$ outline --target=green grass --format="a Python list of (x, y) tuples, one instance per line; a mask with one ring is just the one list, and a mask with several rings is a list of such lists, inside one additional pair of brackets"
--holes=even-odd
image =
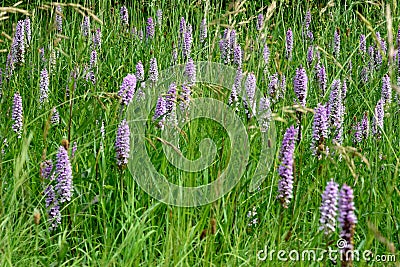
[[(327, 260), (320, 262), (290, 262), (257, 260), (259, 250), (325, 249), (328, 244), (335, 250), (340, 229), (327, 239), (319, 229), (321, 195), (328, 181), (332, 178), (341, 185), (346, 183), (354, 189), (357, 222), (354, 240), (356, 250), (370, 250), (375, 254), (395, 254), (400, 261), (400, 179), (399, 175), (400, 157), (399, 105), (394, 101), (386, 110), (384, 132), (381, 140), (371, 137), (355, 147), (367, 159), (369, 166), (358, 156), (350, 151), (340, 162), (337, 155), (321, 161), (313, 157), (310, 149), (313, 115), (310, 111), (302, 119), (303, 138), (296, 147), (294, 198), (287, 209), (283, 209), (276, 199), (279, 176), (277, 170), (280, 163), (277, 157), (284, 131), (297, 120), (283, 108), (294, 104), (293, 79), (297, 66), (306, 66), (307, 46), (300, 32), (306, 9), (311, 8), (314, 44), (322, 48), (321, 61), (327, 69), (329, 89), (333, 79), (347, 79), (348, 88), (343, 146), (353, 146), (352, 138), (354, 118), (361, 119), (364, 111), (368, 111), (371, 118), (380, 95), (383, 75), (389, 71), (386, 59), (365, 85), (361, 82), (359, 74), (364, 64), (358, 50), (359, 34), (367, 34), (367, 46), (374, 44), (371, 33), (355, 12), (359, 7), (376, 32), (387, 38), (386, 20), (382, 6), (356, 2), (335, 1), (335, 5), (320, 15), (320, 7), (313, 2), (301, 4), (279, 1), (264, 31), (271, 53), (269, 73), (279, 72), (287, 77), (287, 89), (285, 97), (272, 106), (274, 113), (287, 122), (276, 121), (277, 151), (271, 170), (258, 190), (252, 193), (248, 190), (259, 152), (259, 135), (255, 130), (250, 135), (250, 159), (246, 172), (234, 189), (214, 203), (199, 207), (185, 208), (166, 205), (152, 198), (138, 186), (128, 169), (121, 170), (116, 166), (114, 145), (117, 127), (122, 118), (117, 93), (124, 77), (135, 72), (135, 65), (140, 59), (144, 64), (147, 78), (150, 57), (156, 57), (160, 71), (171, 66), (172, 43), (178, 43), (179, 20), (183, 15), (193, 26), (194, 39), (191, 53), (194, 60), (221, 62), (218, 42), (225, 26), (234, 24), (239, 42), (244, 50), (243, 70), (256, 73), (258, 89), (267, 94), (269, 78), (263, 73), (262, 46), (261, 37), (255, 27), (257, 13), (262, 7), (265, 15), (270, 1), (247, 1), (239, 12), (230, 13), (229, 4), (197, 1), (132, 1), (128, 6), (131, 25), (144, 30), (147, 16), (155, 16), (157, 8), (163, 9), (163, 28), (156, 27), (156, 38), (150, 42), (136, 40), (120, 26), (119, 11), (121, 5), (103, 1), (92, 3), (84, 2), (84, 6), (90, 8), (103, 24), (91, 20), (92, 29), (100, 27), (102, 31), (102, 46), (99, 52), (95, 86), (85, 81), (82, 72), (90, 57), (90, 42), (80, 34), (82, 15), (71, 7), (65, 7), (62, 36), (57, 34), (54, 24), (54, 9), (40, 10), (41, 3), (21, 4), (32, 13), (32, 42), (25, 55), (25, 63), (17, 68), (9, 81), (2, 79), (0, 104), (0, 148), (6, 152), (0, 155), (0, 266), (334, 266)], [(208, 119), (198, 119), (183, 127), (189, 138), (180, 140), (182, 152), (189, 160), (200, 157), (198, 143), (205, 138), (211, 138), (217, 146), (217, 157), (209, 168), (198, 173), (186, 173), (171, 165), (165, 157), (159, 138), (162, 134), (149, 121), (147, 150), (156, 169), (174, 182), (190, 186), (198, 186), (215, 180), (228, 164), (231, 156), (229, 137), (220, 125)], [(70, 145), (77, 141), (78, 149), (72, 161), (74, 189), (73, 199), (62, 208), (62, 223), (54, 233), (48, 230), (43, 181), (39, 173), (42, 159), (54, 159), (61, 140), (70, 138)], [(43, 46), (47, 60), (53, 48), (58, 53), (55, 68), (51, 70), (49, 103), (39, 108), (39, 76), (43, 67), (50, 69), (49, 62), (42, 62), (38, 51)], [(18, 139), (12, 128), (11, 111), (13, 95), (18, 90), (23, 98), (24, 124), (22, 138)], [(195, 85), (192, 97), (212, 97), (228, 103), (229, 88), (218, 90), (207, 85)], [(313, 76), (313, 68), (307, 68), (309, 87), (307, 107), (311, 108), (329, 99), (329, 92), (322, 98)], [(292, 62), (284, 59), (285, 33), (290, 26), (294, 33), (294, 52)], [(19, 14), (11, 14), (8, 19), (1, 21), (0, 29), (12, 37), (16, 20), (25, 18)], [(334, 28), (341, 28), (341, 55), (336, 61), (331, 54)], [(208, 36), (206, 45), (200, 44), (197, 32), (207, 8)], [(1, 56), (0, 66), (4, 72), (6, 59), (11, 42), (1, 35), (0, 49), (8, 49)], [(49, 124), (51, 110), (55, 105), (60, 113), (61, 123), (55, 127)], [(66, 97), (66, 87), (73, 88), (71, 73), (76, 67), (80, 70), (73, 95)], [(247, 214), (253, 207), (257, 208), (258, 225), (249, 227)], [(396, 37), (400, 15), (392, 4), (393, 30)], [(42, 216), (38, 225), (33, 222), (36, 208)], [(355, 266), (375, 266), (381, 263), (355, 262)], [(247, 120), (242, 110), (239, 115), (247, 126), (256, 124)], [(100, 127), (102, 120), (105, 125), (105, 138), (101, 138)], [(396, 83), (397, 65), (390, 80)], [(210, 230), (214, 219), (216, 232)], [(348, 67), (350, 58), (352, 63), (352, 73)], [(393, 243), (394, 251), (385, 242)], [(200, 238), (206, 228), (206, 238)], [(2, 144), (5, 137), (9, 146)], [(179, 55), (179, 63), (185, 63)]]

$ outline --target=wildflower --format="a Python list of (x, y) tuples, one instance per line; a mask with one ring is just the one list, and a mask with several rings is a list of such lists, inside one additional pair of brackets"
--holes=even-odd
[(73, 189), (73, 181), (72, 170), (67, 151), (64, 146), (60, 146), (56, 157), (57, 159), (55, 173), (57, 181), (55, 188), (58, 194), (60, 203), (63, 203), (71, 200)]
[(182, 112), (187, 111), (189, 109), (189, 105), (190, 101), (191, 91), (190, 87), (185, 84), (183, 84), (181, 88), (182, 89), (181, 94), (182, 103), (181, 101), (180, 106)]
[(353, 141), (355, 144), (363, 142), (362, 141), (363, 136), (362, 133), (362, 126), (360, 122), (357, 122), (354, 127), (354, 132)]
[(96, 50), (92, 50), (90, 58), (90, 67), (91, 69), (95, 68), (97, 61), (97, 54)]
[(151, 81), (155, 84), (158, 80), (158, 72), (157, 59), (155, 58), (151, 58), (150, 61), (149, 78), (150, 82)]
[(59, 124), (60, 120), (59, 114), (56, 108), (54, 107), (52, 110), (51, 124), (54, 125)]
[(12, 110), (12, 119), (14, 122), (12, 128), (17, 134), (19, 139), (20, 138), (21, 138), (22, 129), (23, 125), (23, 114), (22, 99), (18, 91), (14, 95), (13, 105)]
[(202, 43), (206, 40), (207, 36), (207, 23), (206, 18), (203, 18), (200, 26), (200, 42)]
[(40, 76), (40, 97), (39, 101), (41, 105), (42, 104), (48, 101), (49, 85), (49, 76), (46, 68), (45, 68), (41, 71)]
[(380, 131), (383, 130), (384, 122), (384, 103), (383, 99), (380, 99), (377, 103), (376, 108), (375, 106), (375, 111), (373, 119), (372, 132), (375, 135), (379, 137), (380, 137)]
[(257, 215), (256, 207), (252, 207), (254, 208), (250, 211), (248, 211), (247, 216), (249, 218), (250, 222), (248, 224), (249, 227), (254, 226), (258, 224), (258, 218), (256, 217)]
[(62, 31), (62, 9), (60, 5), (59, 4), (56, 8), (56, 14), (55, 18), (56, 22), (56, 27), (59, 33), (63, 32)]
[(13, 39), (11, 47), (11, 51), (13, 62), (14, 63), (22, 63), (26, 60), (24, 60), (25, 52), (25, 25), (23, 20), (19, 20), (17, 23), (16, 28), (15, 35)]
[(136, 66), (136, 79), (139, 81), (143, 81), (144, 79), (144, 67), (141, 61), (139, 61)]
[(40, 176), (44, 179), (49, 179), (52, 171), (53, 169), (53, 164), (51, 159), (50, 159), (42, 162), (40, 166)]
[(362, 135), (364, 139), (367, 139), (369, 135), (369, 131), (370, 127), (368, 116), (368, 112), (364, 112), (363, 118), (361, 123), (361, 127)]
[(82, 35), (85, 37), (88, 37), (90, 32), (90, 20), (89, 16), (84, 16), (81, 26)]
[(116, 142), (115, 141), (116, 158), (118, 167), (124, 167), (128, 163), (128, 159), (130, 154), (130, 131), (129, 126), (125, 119), (123, 120), (122, 120), (118, 127), (117, 131)]
[(136, 86), (136, 79), (135, 75), (131, 74), (128, 74), (123, 80), (122, 84), (121, 84), (119, 92), (118, 91), (118, 96), (121, 97), (121, 104), (126, 106), (132, 101)]
[(171, 112), (173, 107), (174, 103), (176, 103), (177, 99), (177, 87), (175, 83), (171, 83), (171, 84), (168, 91), (167, 90), (167, 94), (165, 98), (166, 106), (166, 112), (169, 113)]
[(335, 30), (334, 35), (334, 44), (333, 55), (337, 58), (339, 57), (340, 49), (340, 34), (338, 30)]
[(196, 80), (196, 67), (192, 58), (189, 58), (189, 59), (185, 67), (185, 75), (187, 79), (188, 83), (189, 86), (193, 86), (195, 84)]
[(278, 194), (277, 199), (279, 199), (283, 207), (284, 208), (288, 208), (290, 201), (293, 197), (293, 170), (294, 158), (295, 142), (296, 130), (293, 125), (287, 129), (283, 138), (282, 144), (280, 152), (280, 159), (281, 163), (278, 170), (279, 174), (281, 178), (278, 184)]
[(277, 92), (279, 85), (278, 73), (276, 73), (272, 75), (269, 77), (268, 91), (268, 94), (273, 98), (277, 97)]
[(352, 258), (349, 254), (348, 251), (352, 251), (354, 248), (354, 242), (353, 237), (354, 239), (355, 228), (357, 221), (356, 214), (355, 216), (355, 211), (353, 191), (348, 185), (344, 184), (341, 189), (339, 195), (339, 216), (338, 220), (340, 225), (340, 238), (346, 241), (345, 246), (341, 248), (342, 260), (342, 266), (352, 266)]
[(304, 107), (306, 106), (307, 90), (307, 86), (308, 80), (307, 75), (305, 70), (301, 65), (300, 67), (296, 69), (296, 72), (293, 83), (294, 83), (294, 91), (300, 104)]
[(321, 216), (320, 219), (320, 230), (324, 230), (324, 235), (328, 235), (335, 232), (336, 222), (336, 218), (338, 209), (337, 204), (338, 206), (338, 197), (339, 185), (332, 180), (328, 182), (324, 192), (322, 195), (322, 203), (320, 209)]
[(270, 100), (267, 96), (260, 98), (259, 104), (259, 108), (258, 112), (259, 116), (258, 116), (261, 122), (260, 129), (261, 132), (267, 132), (269, 128), (270, 123), (272, 119), (272, 116), (270, 108), (271, 105)]
[(121, 22), (123, 26), (127, 26), (129, 25), (128, 10), (126, 6), (122, 6), (120, 9), (120, 16)]
[(102, 39), (101, 29), (99, 28), (97, 28), (94, 33), (92, 37), (92, 41), (93, 49), (98, 49), (96, 48), (100, 49), (101, 45), (101, 37)]
[(162, 131), (164, 128), (164, 123), (165, 119), (164, 116), (167, 112), (166, 102), (164, 98), (161, 95), (158, 99), (156, 107), (154, 116), (153, 117), (153, 121), (158, 120), (159, 120), (158, 125), (158, 126)]
[(320, 146), (322, 145), (323, 146), (325, 141), (328, 137), (328, 117), (327, 110), (326, 106), (319, 103), (318, 104), (315, 110), (313, 125), (312, 141), (311, 148), (313, 152), (313, 155), (316, 155), (320, 150)]
[(291, 29), (292, 28), (289, 28), (286, 34), (286, 58), (289, 60), (293, 59), (292, 58), (293, 42), (293, 33)]
[(386, 104), (390, 104), (392, 100), (392, 89), (390, 81), (390, 77), (386, 74), (382, 77), (382, 84), (381, 97), (385, 105)]
[(246, 112), (248, 116), (248, 118), (251, 118), (252, 117), (254, 112), (255, 112), (255, 101), (254, 101), (256, 86), (256, 78), (253, 72), (251, 72), (247, 77), (247, 78), (245, 82), (246, 97), (245, 98)]
[(263, 27), (264, 21), (264, 17), (262, 13), (260, 13), (257, 18), (257, 24), (256, 26), (258, 27), (256, 27), (259, 32)]
[(360, 37), (359, 45), (359, 49), (360, 53), (364, 56), (366, 53), (366, 38), (364, 34), (361, 34)]
[(305, 13), (304, 23), (304, 27), (306, 31), (309, 29), (311, 22), (311, 14), (310, 10), (307, 10), (306, 15)]
[(266, 44), (264, 45), (263, 54), (263, 58), (266, 66), (268, 66), (269, 62), (270, 55), (270, 51), (268, 45)]
[(312, 45), (308, 47), (307, 56), (307, 62), (308, 66), (311, 66), (313, 60), (314, 52), (313, 46)]
[(237, 66), (241, 66), (242, 64), (242, 51), (240, 45), (241, 44), (238, 44), (234, 46), (234, 52), (233, 63), (237, 65)]
[(31, 21), (29, 17), (28, 17), (24, 20), (25, 30), (25, 44), (28, 46), (30, 44), (31, 40)]
[(52, 185), (48, 185), (45, 190), (44, 194), (46, 198), (45, 200), (48, 217), (48, 221), (50, 225), (49, 229), (51, 230), (49, 231), (53, 231), (59, 227), (57, 226), (61, 224), (61, 216), (60, 207), (57, 199), (56, 194)]
[(321, 95), (324, 96), (326, 92), (327, 82), (327, 77), (326, 73), (325, 68), (321, 63), (317, 73), (317, 79), (319, 86), (319, 87), (321, 91)]
[(237, 111), (238, 103), (238, 94), (240, 93), (241, 89), (241, 85), (242, 75), (243, 77), (242, 71), (240, 67), (238, 67), (235, 78), (234, 83), (232, 86), (232, 88), (230, 96), (228, 102), (229, 105), (234, 106), (235, 106), (235, 110)]
[(191, 48), (193, 40), (192, 37), (192, 26), (189, 24), (188, 24), (184, 34), (183, 47), (183, 55), (185, 58), (189, 58), (191, 53)]
[(149, 17), (147, 20), (146, 33), (146, 37), (149, 39), (153, 39), (155, 35), (155, 29), (154, 22), (152, 17)]
[(161, 29), (163, 17), (163, 13), (161, 9), (158, 9), (156, 13), (158, 27), (159, 26)]

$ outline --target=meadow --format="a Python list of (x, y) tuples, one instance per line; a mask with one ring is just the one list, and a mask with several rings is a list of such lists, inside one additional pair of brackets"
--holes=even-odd
[[(1, 3), (0, 17), (0, 266), (394, 266), (400, 266), (400, 88), (400, 13), (396, 1), (326, 1), (322, 4), (311, 1), (134, 1), (118, 2), (101, 0), (76, 3), (36, 2)], [(171, 193), (165, 184), (157, 184), (155, 171), (179, 187), (197, 187), (218, 181), (233, 164), (230, 173), (234, 181), (215, 187), (216, 192), (196, 195), (182, 200), (179, 189)], [(221, 85), (197, 81), (207, 78), (210, 72)], [(223, 124), (212, 119), (220, 111), (224, 119)], [(143, 181), (161, 191), (151, 194)], [(358, 258), (344, 256), (347, 251), (360, 254)], [(190, 119), (195, 112), (203, 112), (206, 116)], [(241, 124), (233, 134), (226, 127)], [(147, 110), (143, 118), (136, 117), (140, 110)], [(335, 249), (332, 257), (325, 253)]]

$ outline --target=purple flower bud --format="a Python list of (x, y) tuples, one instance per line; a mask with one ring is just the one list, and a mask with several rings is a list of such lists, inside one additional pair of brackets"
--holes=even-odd
[(355, 213), (355, 209), (353, 191), (350, 187), (344, 184), (341, 189), (339, 195), (339, 216), (338, 220), (340, 225), (340, 238), (346, 241), (344, 246), (341, 250), (341, 256), (342, 266), (352, 266), (352, 258), (354, 258), (349, 255), (348, 251), (352, 251), (354, 248), (354, 243), (353, 236), (354, 238), (355, 227), (357, 220)]
[(158, 125), (158, 126), (162, 131), (164, 128), (164, 124), (165, 118), (164, 116), (167, 112), (166, 102), (164, 98), (161, 95), (158, 99), (156, 107), (154, 116), (153, 117), (153, 121), (158, 120), (159, 120)]
[(264, 46), (263, 52), (263, 56), (265, 64), (268, 66), (269, 62), (270, 55), (270, 51), (268, 46), (266, 43)]
[(312, 138), (311, 149), (314, 155), (318, 154), (320, 150), (320, 145), (324, 145), (328, 137), (328, 119), (327, 108), (326, 106), (319, 103), (318, 104), (315, 110), (313, 125), (312, 130), (313, 128)]
[(48, 217), (48, 221), (50, 225), (49, 227), (50, 231), (52, 231), (56, 230), (61, 223), (61, 217), (60, 208), (54, 189), (52, 185), (48, 185), (44, 191), (46, 206)]
[(368, 50), (369, 60), (368, 65), (371, 72), (375, 67), (375, 48), (373, 46), (369, 46)]
[(317, 79), (321, 93), (322, 96), (325, 95), (327, 86), (327, 77), (326, 73), (325, 68), (322, 64), (318, 65), (320, 66), (318, 71), (317, 74)]
[(130, 131), (129, 126), (125, 119), (123, 120), (122, 120), (118, 127), (115, 145), (116, 155), (116, 159), (118, 167), (123, 167), (127, 165), (129, 156), (130, 154)]
[(290, 60), (292, 59), (293, 43), (293, 33), (291, 29), (292, 28), (289, 28), (286, 34), (286, 57), (289, 61)]
[(308, 30), (311, 23), (311, 14), (310, 10), (307, 10), (306, 15), (305, 13), (304, 23), (304, 27), (306, 31)]
[(236, 46), (235, 44), (234, 50), (234, 54), (233, 63), (237, 65), (237, 66), (241, 66), (242, 64), (242, 51), (240, 45), (241, 44), (237, 44)]
[(178, 56), (178, 52), (176, 47), (173, 47), (172, 52), (172, 65), (176, 65), (177, 64)]
[(267, 132), (269, 128), (270, 123), (272, 119), (272, 114), (270, 109), (271, 105), (270, 101), (268, 97), (262, 97), (261, 99), (260, 97), (259, 105), (258, 116), (261, 122), (260, 129), (261, 132)]
[(338, 197), (339, 185), (332, 180), (328, 182), (324, 192), (322, 195), (322, 203), (320, 209), (321, 216), (320, 219), (320, 230), (324, 230), (324, 235), (328, 235), (335, 232), (336, 224), (336, 219), (338, 208)]
[(184, 17), (181, 17), (180, 24), (180, 36), (183, 37), (186, 30), (186, 22)]
[(82, 35), (85, 37), (88, 37), (90, 32), (90, 20), (89, 16), (84, 16), (81, 26)]
[(307, 39), (311, 42), (315, 41), (314, 40), (314, 36), (312, 31), (308, 31), (307, 34)]
[(73, 183), (72, 168), (69, 159), (67, 151), (63, 146), (60, 146), (56, 157), (57, 159), (55, 173), (57, 179), (57, 183), (55, 189), (59, 196), (59, 202), (63, 203), (71, 200), (73, 189)]
[(146, 33), (146, 37), (149, 39), (153, 39), (155, 35), (155, 29), (154, 22), (152, 17), (149, 17), (147, 20)]
[(132, 101), (136, 86), (136, 76), (132, 74), (128, 74), (123, 80), (122, 85), (121, 83), (120, 89), (118, 93), (118, 96), (121, 97), (121, 104), (126, 106)]
[(262, 30), (264, 22), (264, 17), (262, 13), (260, 13), (257, 18), (257, 23), (256, 27), (258, 31)]
[(278, 183), (278, 194), (277, 199), (279, 199), (281, 203), (284, 208), (288, 208), (290, 201), (293, 197), (293, 170), (294, 158), (295, 142), (296, 130), (293, 125), (287, 129), (283, 138), (282, 144), (280, 152), (280, 159), (281, 163), (278, 170), (279, 174), (281, 178)]
[(362, 141), (363, 136), (362, 133), (362, 127), (360, 122), (357, 122), (354, 127), (354, 133), (353, 140), (354, 144), (361, 143)]
[(206, 40), (207, 36), (207, 23), (206, 18), (203, 18), (200, 27), (200, 42), (202, 43)]
[(385, 105), (386, 103), (390, 104), (392, 101), (392, 89), (390, 81), (390, 76), (389, 78), (388, 74), (385, 74), (382, 78), (382, 84), (381, 97)]
[(92, 69), (96, 67), (97, 59), (97, 54), (96, 50), (92, 50), (90, 58), (90, 68)]
[(56, 8), (56, 14), (55, 18), (56, 22), (56, 27), (59, 33), (60, 32), (61, 34), (62, 30), (62, 9), (60, 5), (59, 4)]
[(151, 58), (150, 61), (149, 78), (149, 80), (155, 83), (158, 81), (158, 75), (159, 75), (158, 71), (157, 60), (156, 58)]
[(29, 17), (28, 17), (24, 20), (25, 30), (25, 37), (26, 45), (28, 46), (30, 44), (31, 40), (31, 21)]
[(312, 45), (308, 47), (307, 58), (307, 62), (308, 66), (311, 66), (313, 59), (314, 53), (314, 49)]
[(380, 43), (381, 47), (380, 47), (381, 49), (380, 50), (378, 46), (376, 50), (375, 51), (375, 61), (378, 67), (382, 65), (383, 58), (382, 54), (385, 54), (386, 50), (386, 44), (382, 38), (380, 37), (380, 33), (378, 32), (376, 32), (376, 36), (379, 43)]
[(245, 82), (245, 87), (246, 93), (245, 100), (246, 112), (249, 118), (253, 117), (253, 115), (255, 111), (255, 106), (256, 104), (254, 100), (256, 87), (256, 78), (253, 72), (252, 72), (250, 73), (249, 73)]
[(342, 143), (343, 135), (343, 127), (344, 111), (344, 107), (343, 103), (342, 94), (341, 84), (340, 80), (334, 80), (332, 84), (332, 86), (329, 103), (329, 112), (330, 124), (333, 129), (334, 136), (334, 140), (338, 143), (340, 144)]
[(167, 95), (165, 96), (166, 108), (166, 112), (169, 113), (171, 112), (176, 103), (177, 99), (177, 87), (175, 83), (171, 83), (171, 84), (168, 91), (167, 90)]
[(372, 132), (375, 135), (379, 138), (383, 129), (384, 125), (384, 103), (383, 99), (380, 99), (377, 103), (376, 108), (375, 106), (375, 111), (373, 119)]
[(49, 76), (46, 68), (45, 68), (41, 71), (40, 76), (40, 97), (39, 101), (41, 105), (42, 104), (48, 101), (49, 85)]
[(294, 83), (294, 91), (300, 104), (304, 107), (306, 106), (307, 91), (307, 87), (308, 79), (305, 69), (301, 66), (300, 67), (296, 69), (296, 72), (293, 83)]
[(51, 124), (54, 125), (55, 125), (59, 124), (60, 120), (59, 114), (56, 108), (54, 107), (52, 110)]
[(182, 112), (187, 111), (188, 111), (189, 107), (191, 94), (191, 90), (190, 87), (184, 84), (183, 83), (182, 88), (181, 96), (182, 102), (180, 103), (180, 107)]
[(364, 84), (368, 82), (368, 69), (367, 67), (363, 67), (362, 71), (361, 69), (361, 75), (360, 73), (361, 80)]
[(99, 28), (97, 28), (92, 37), (93, 50), (94, 49), (96, 49), (101, 47), (101, 37), (102, 39), (101, 29)]
[(399, 25), (398, 29), (396, 43), (397, 43), (397, 47), (400, 48), (400, 27)]
[(361, 127), (362, 135), (364, 139), (367, 139), (369, 135), (370, 125), (368, 116), (368, 112), (364, 112), (363, 118), (361, 123)]
[(14, 122), (12, 126), (13, 131), (17, 133), (18, 134), (18, 138), (21, 138), (22, 129), (23, 125), (23, 114), (22, 99), (18, 91), (14, 95), (13, 105), (12, 110), (12, 119)]
[(185, 58), (189, 58), (191, 53), (192, 39), (192, 27), (189, 23), (184, 34), (183, 50), (183, 54)]
[(364, 55), (366, 54), (366, 38), (364, 34), (361, 34), (360, 37), (359, 49), (361, 54)]
[(143, 81), (144, 79), (144, 67), (141, 61), (139, 61), (136, 66), (136, 77), (138, 81)]
[(340, 35), (338, 30), (335, 30), (334, 35), (334, 46), (333, 53), (334, 57), (338, 58), (339, 57), (340, 49)]
[(161, 9), (158, 9), (156, 13), (158, 27), (159, 26), (161, 29), (163, 17), (163, 13)]
[(276, 73), (272, 75), (269, 77), (268, 91), (268, 95), (269, 94), (271, 98), (273, 98), (277, 97), (277, 92), (279, 85), (278, 73)]
[(189, 59), (186, 65), (185, 70), (185, 76), (187, 77), (188, 85), (191, 86), (195, 84), (196, 80), (196, 67), (192, 58), (189, 58)]
[(235, 78), (234, 83), (232, 86), (232, 88), (230, 96), (228, 102), (229, 105), (234, 106), (234, 107), (237, 112), (238, 104), (238, 96), (241, 90), (241, 83), (243, 76), (243, 75), (242, 71), (240, 67), (238, 67)]
[(43, 179), (50, 179), (50, 176), (53, 168), (53, 164), (51, 159), (50, 159), (42, 162), (40, 166), (40, 174)]
[(128, 10), (126, 6), (122, 6), (120, 10), (120, 16), (121, 22), (123, 26), (127, 26), (129, 25)]
[(23, 20), (19, 20), (17, 23), (16, 28), (15, 35), (12, 42), (11, 48), (11, 52), (14, 64), (17, 63), (22, 63), (24, 62), (25, 48), (25, 25)]

